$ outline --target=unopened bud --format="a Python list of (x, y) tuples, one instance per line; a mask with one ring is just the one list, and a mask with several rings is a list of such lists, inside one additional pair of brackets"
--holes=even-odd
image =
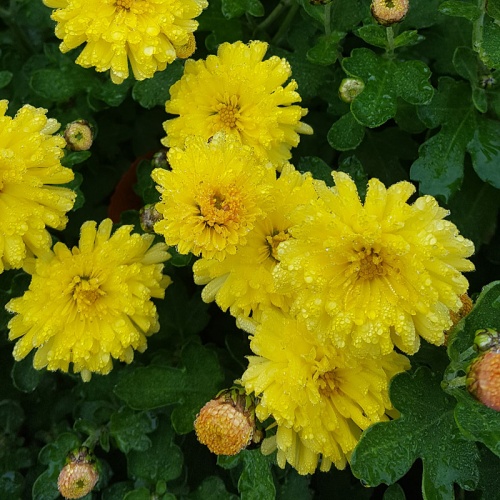
[(84, 120), (78, 120), (68, 124), (64, 131), (64, 136), (68, 148), (73, 151), (86, 151), (92, 146), (93, 136), (92, 128), (88, 122)]
[(409, 0), (372, 0), (371, 7), (371, 13), (378, 23), (384, 26), (390, 26), (403, 20), (407, 13), (409, 8)]
[(500, 351), (491, 350), (481, 354), (478, 358), (476, 358), (470, 366), (467, 374), (466, 383), (468, 391), (483, 404), (494, 410), (500, 411)]
[(364, 82), (358, 79), (354, 78), (344, 78), (339, 87), (339, 96), (341, 100), (347, 103), (351, 103), (365, 88)]
[(489, 328), (485, 329), (480, 329), (475, 332), (475, 336), (474, 345), (480, 352), (484, 352), (489, 350), (496, 351), (500, 351), (500, 333), (494, 329)]
[(487, 75), (482, 75), (479, 80), (480, 86), (485, 89), (489, 89), (496, 85), (496, 80), (491, 73)]
[(186, 44), (179, 46), (175, 46), (176, 54), (178, 58), (185, 59), (191, 56), (195, 52), (196, 48), (196, 41), (194, 36), (191, 32), (188, 35), (188, 41)]
[(61, 495), (67, 499), (78, 499), (83, 497), (92, 491), (99, 479), (99, 476), (93, 459), (86, 448), (81, 448), (71, 453), (68, 457), (67, 462), (61, 471), (58, 478), (58, 489)]
[(170, 169), (171, 168), (167, 158), (167, 150), (163, 149), (154, 154), (152, 158), (151, 163), (153, 168), (157, 168)]
[(141, 209), (139, 214), (140, 220), (140, 224), (143, 231), (147, 233), (154, 233), (154, 224), (158, 222), (163, 219), (162, 214), (156, 210), (154, 204), (148, 204)]
[(235, 455), (248, 446), (255, 436), (254, 443), (262, 438), (262, 433), (256, 433), (255, 414), (255, 407), (252, 400), (237, 389), (225, 391), (217, 397), (206, 404), (200, 411), (194, 423), (194, 427), (199, 442), (206, 445), (210, 451), (218, 455)]

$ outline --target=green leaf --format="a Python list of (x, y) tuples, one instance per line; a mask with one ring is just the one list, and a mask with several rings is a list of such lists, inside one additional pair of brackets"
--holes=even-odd
[(472, 168), (468, 165), (465, 171), (464, 181), (461, 189), (456, 192), (451, 199), (448, 208), (450, 209), (452, 221), (456, 224), (461, 234), (474, 242), (476, 252), (478, 252), (481, 245), (489, 242), (495, 232), (500, 201), (497, 190), (492, 187), (488, 184), (481, 181), (474, 172)]
[(328, 142), (332, 148), (341, 151), (345, 151), (355, 149), (361, 144), (365, 135), (365, 127), (357, 121), (352, 113), (347, 113), (334, 123), (328, 132), (327, 137)]
[(378, 24), (371, 24), (369, 25), (363, 26), (357, 29), (354, 33), (368, 44), (385, 49), (388, 44), (386, 28)]
[(87, 160), (91, 157), (91, 151), (70, 151), (66, 150), (64, 156), (61, 161), (61, 163), (64, 167), (71, 168), (78, 164), (82, 163)]
[(156, 106), (160, 106), (164, 107), (165, 103), (170, 97), (170, 88), (176, 81), (180, 79), (183, 73), (184, 66), (182, 60), (177, 60), (167, 66), (165, 70), (161, 72), (157, 72), (152, 78), (136, 82), (133, 87), (132, 92), (133, 99), (139, 103), (143, 107), (147, 109), (151, 109)]
[(7, 86), (11, 81), (13, 77), (13, 73), (9, 71), (5, 70), (1, 71), (0, 72), (0, 89)]
[(500, 26), (490, 16), (485, 16), (482, 32), (482, 39), (480, 39), (478, 43), (479, 55), (484, 64), (489, 68), (500, 68)]
[(481, 498), (485, 500), (500, 500), (500, 476), (498, 473), (500, 466), (500, 459), (491, 453), (487, 448), (480, 446), (479, 448), (481, 460), (479, 467), (480, 473), (480, 478), (477, 490), (481, 490), (483, 494)]
[(264, 15), (264, 8), (262, 4), (259, 0), (222, 0), (222, 12), (224, 16), (228, 19), (236, 18), (241, 16), (246, 13), (247, 13), (255, 17), (260, 17)]
[(309, 61), (315, 64), (328, 66), (336, 62), (339, 52), (339, 44), (345, 36), (344, 32), (333, 31), (328, 35), (324, 35), (320, 36), (316, 44), (312, 48), (307, 51), (306, 56)]
[(151, 439), (146, 435), (154, 431), (157, 423), (155, 418), (148, 412), (135, 412), (123, 406), (119, 411), (113, 414), (110, 421), (109, 433), (115, 440), (119, 449), (126, 454), (131, 450), (144, 451), (151, 447)]
[(417, 44), (424, 40), (424, 37), (415, 30), (405, 31), (399, 35), (395, 37), (393, 42), (394, 44), (394, 48), (399, 48), (405, 46), (409, 46)]
[(370, 128), (378, 127), (397, 114), (397, 97), (401, 97), (406, 101), (413, 104), (427, 104), (432, 98), (435, 89), (429, 84), (430, 70), (422, 61), (400, 61), (384, 58), (365, 48), (352, 50), (351, 56), (342, 60), (342, 66), (345, 72), (350, 76), (361, 79), (365, 85), (363, 92), (351, 103), (351, 111), (357, 121)]
[(468, 439), (481, 442), (487, 446), (490, 450), (498, 456), (500, 456), (500, 413), (487, 407), (478, 401), (468, 397), (458, 402), (455, 412), (455, 418), (458, 426), (462, 432)]
[(193, 422), (198, 411), (206, 402), (214, 397), (221, 388), (223, 374), (216, 356), (211, 350), (195, 343), (189, 343), (182, 351), (183, 368), (152, 365), (142, 368), (138, 368), (122, 377), (115, 389), (115, 394), (122, 399), (133, 409), (151, 409), (174, 404), (178, 405), (172, 412), (172, 423), (177, 433), (185, 434), (193, 430)]
[(40, 370), (36, 370), (33, 366), (33, 353), (32, 353), (20, 361), (14, 363), (11, 373), (12, 381), (15, 387), (19, 390), (26, 393), (33, 392), (37, 387), (44, 373)]
[(314, 496), (313, 490), (310, 487), (310, 479), (307, 477), (299, 475), (295, 470), (291, 470), (286, 475), (280, 489), (277, 492), (277, 500), (287, 500), (291, 499), (298, 500), (313, 500)]
[(495, 19), (498, 20), (500, 19), (500, 1), (498, 0), (488, 0), (488, 2), (486, 2), (486, 10), (489, 15)]
[(224, 483), (220, 477), (216, 476), (209, 476), (204, 479), (202, 483), (189, 497), (190, 500), (238, 500), (237, 496), (228, 492)]
[(455, 423), (453, 413), (455, 403), (453, 399), (442, 391), (440, 385), (440, 376), (421, 366), (413, 373), (403, 373), (396, 376), (389, 387), (392, 404), (402, 413), (398, 419), (373, 425), (364, 432), (351, 458), (351, 468), (355, 476), (372, 486), (383, 483), (392, 484), (404, 475), (418, 458), (422, 459), (423, 467), (422, 490), (424, 498), (443, 499), (453, 498), (453, 484), (456, 483), (464, 489), (473, 489), (477, 484), (480, 475), (477, 466), (478, 451), (475, 444), (465, 439), (460, 433)]
[(258, 450), (245, 450), (233, 457), (218, 456), (217, 463), (223, 467), (230, 469), (238, 465), (242, 467), (241, 474), (238, 481), (238, 489), (241, 500), (274, 500), (276, 497), (276, 491), (271, 472), (271, 456), (265, 456)]
[(412, 179), (420, 182), (420, 192), (443, 197), (446, 201), (458, 189), (462, 181), (464, 160), (466, 147), (473, 135), (476, 124), (474, 108), (471, 101), (469, 86), (462, 82), (456, 82), (449, 78), (443, 77), (439, 83), (439, 90), (430, 104), (419, 109), (419, 115), (421, 119), (428, 127), (433, 128), (442, 125), (440, 131), (425, 142), (419, 149), (419, 157), (412, 165), (410, 175)]
[(475, 171), (482, 180), (490, 184), (500, 190), (500, 123), (497, 121), (486, 119), (479, 120), (475, 129), (474, 134), (467, 146), (467, 149), (470, 153)]
[(466, 18), (470, 21), (474, 21), (480, 17), (481, 13), (480, 8), (476, 5), (469, 2), (465, 2), (460, 0), (449, 0), (442, 3), (439, 7), (439, 11), (444, 14), (449, 16)]
[(478, 54), (468, 47), (457, 47), (453, 57), (453, 63), (458, 74), (469, 81), (473, 92), (471, 97), (476, 108), (479, 112), (484, 113), (487, 111), (487, 102), (485, 90), (479, 86), (480, 73), (485, 71), (484, 66), (478, 59)]
[(406, 496), (405, 496), (403, 488), (397, 483), (396, 483), (389, 486), (384, 493), (383, 500), (405, 500)]
[(177, 478), (181, 474), (183, 461), (183, 456), (181, 450), (173, 441), (174, 437), (174, 433), (167, 420), (164, 417), (160, 422), (158, 428), (151, 436), (152, 447), (145, 451), (140, 451), (132, 450), (127, 455), (127, 459), (128, 471), (131, 478), (145, 481), (150, 485), (154, 487), (159, 479), (167, 482)]
[(301, 172), (311, 172), (314, 178), (318, 180), (323, 180), (327, 185), (332, 186), (333, 184), (332, 172), (332, 168), (327, 164), (321, 158), (308, 156), (310, 157), (300, 157), (297, 169)]

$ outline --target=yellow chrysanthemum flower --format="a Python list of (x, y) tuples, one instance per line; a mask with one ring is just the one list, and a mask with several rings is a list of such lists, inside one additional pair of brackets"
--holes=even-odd
[(256, 409), (256, 415), (261, 422), (272, 416), (278, 425), (277, 435), (264, 445), (264, 452), (271, 444), (278, 447), (278, 464), (283, 468), (288, 461), (301, 474), (313, 473), (321, 458), (321, 470), (329, 470), (332, 463), (339, 469), (344, 467), (358, 441), (362, 431), (373, 423), (388, 420), (388, 413), (394, 413), (388, 394), (388, 382), (397, 373), (409, 369), (410, 365), (406, 357), (393, 351), (389, 354), (377, 359), (351, 357), (348, 351), (335, 349), (332, 345), (320, 345), (314, 335), (308, 331), (301, 319), (294, 319), (278, 311), (267, 310), (263, 312), (260, 325), (252, 325), (251, 320), (240, 321), (240, 325), (252, 332), (251, 349), (257, 356), (249, 356), (249, 365), (241, 380), (247, 392), (254, 392), (259, 399)]
[(305, 319), (309, 328), (323, 340), (329, 339), (340, 348), (347, 344), (361, 355), (389, 354), (394, 344), (407, 354), (415, 353), (419, 347), (419, 335), (431, 343), (441, 345), (444, 340), (444, 333), (451, 325), (449, 310), (456, 311), (461, 307), (460, 295), (468, 289), (468, 282), (460, 272), (474, 270), (473, 264), (467, 259), (474, 251), (473, 243), (461, 236), (454, 224), (443, 219), (448, 213), (430, 196), (421, 196), (412, 205), (406, 202), (416, 189), (409, 182), (400, 182), (387, 189), (378, 179), (370, 179), (364, 205), (360, 201), (355, 184), (347, 174), (335, 172), (335, 188), (318, 185), (319, 199), (317, 203), (298, 208), (292, 215), (294, 225), (290, 230), (293, 237), (281, 245), (278, 252), (281, 263), (274, 271), (278, 289), (286, 292), (296, 290), (297, 296), (291, 311)]
[(96, 223), (90, 220), (82, 225), (79, 246), (71, 250), (61, 242), (55, 244), (53, 250), (32, 261), (29, 271), (32, 275), (29, 290), (21, 297), (13, 299), (6, 306), (7, 310), (18, 314), (9, 321), (9, 339), (18, 339), (13, 353), (16, 360), (21, 360), (33, 349), (37, 349), (33, 363), (35, 368), (68, 371), (69, 364), (73, 362), (73, 371), (81, 374), (83, 381), (89, 381), (92, 372), (106, 374), (112, 369), (112, 358), (130, 363), (134, 356), (134, 349), (143, 352), (147, 346), (146, 337), (158, 331), (158, 316), (151, 297), (163, 298), (165, 289), (171, 281), (169, 277), (162, 274), (163, 264), (169, 257), (165, 244), (159, 243), (152, 246), (154, 235), (129, 234), (134, 226), (122, 226), (112, 235), (112, 220), (106, 219), (96, 228)]
[(59, 230), (63, 229), (67, 222), (66, 212), (73, 207), (76, 195), (71, 189), (56, 186), (70, 182), (74, 177), (72, 170), (64, 167), (60, 163), (66, 143), (62, 137), (52, 135), (59, 127), (59, 123), (54, 119), (47, 119), (45, 109), (25, 105), (19, 110), (14, 118), (5, 115), (9, 102), (3, 99), (0, 103), (0, 272), (10, 268), (20, 268), (26, 258), (50, 249), (52, 243), (50, 234), (46, 230), (47, 226)]
[(223, 260), (226, 254), (235, 254), (237, 245), (246, 243), (246, 236), (258, 220), (264, 216), (270, 202), (269, 197), (270, 186), (275, 177), (275, 172), (270, 164), (265, 164), (253, 154), (251, 148), (243, 145), (236, 139), (221, 132), (217, 134), (208, 142), (202, 138), (193, 136), (187, 139), (185, 149), (173, 148), (168, 151), (168, 161), (173, 170), (155, 169), (152, 173), (152, 178), (158, 184), (157, 188), (162, 194), (162, 200), (155, 207), (165, 218), (154, 225), (155, 231), (164, 236), (168, 245), (176, 245), (179, 253), (186, 254), (190, 252), (208, 258)]
[(64, 53), (86, 43), (75, 63), (87, 68), (95, 66), (97, 71), (102, 72), (109, 69), (112, 82), (120, 84), (129, 76), (129, 61), (136, 80), (141, 80), (152, 77), (156, 71), (161, 71), (178, 57), (186, 57), (187, 47), (195, 48), (193, 34), (199, 24), (194, 20), (208, 5), (207, 0), (43, 0), (46, 6), (56, 9), (51, 16), (57, 23), (55, 34), (61, 40), (60, 49)]
[(237, 247), (235, 255), (227, 255), (222, 262), (212, 259), (200, 259), (193, 265), (194, 277), (196, 284), (206, 284), (202, 292), (202, 298), (206, 303), (215, 300), (224, 312), (229, 308), (233, 316), (248, 315), (252, 312), (253, 318), (258, 311), (271, 305), (283, 310), (288, 310), (292, 300), (292, 295), (279, 293), (275, 290), (272, 272), (277, 263), (277, 249), (280, 243), (289, 238), (288, 229), (290, 225), (287, 215), (299, 205), (307, 203), (316, 196), (311, 175), (305, 175), (295, 170), (292, 165), (288, 164), (283, 167), (280, 177), (274, 181), (270, 193), (273, 204), (265, 218), (258, 221), (247, 236), (247, 244)]
[(263, 61), (268, 45), (261, 41), (252, 41), (247, 45), (241, 42), (220, 44), (217, 55), (211, 55), (205, 60), (186, 60), (183, 77), (170, 88), (170, 99), (166, 104), (166, 112), (180, 116), (164, 122), (164, 127), (167, 135), (162, 142), (169, 147), (182, 147), (187, 136), (197, 134), (206, 140), (222, 129), (239, 138), (243, 144), (251, 146), (257, 154), (268, 159), (278, 168), (291, 157), (290, 148), (299, 145), (299, 133), (312, 134), (312, 127), (300, 121), (308, 111), (295, 104), (301, 101), (296, 82), (292, 80), (283, 87), (292, 74), (288, 61), (275, 56)]

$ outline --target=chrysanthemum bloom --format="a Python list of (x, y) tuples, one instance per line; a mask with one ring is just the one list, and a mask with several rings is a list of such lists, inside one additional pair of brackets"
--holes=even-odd
[(294, 224), (290, 230), (293, 237), (282, 244), (278, 251), (280, 263), (274, 270), (278, 290), (286, 292), (295, 290), (297, 295), (291, 311), (305, 319), (310, 330), (316, 332), (320, 339), (332, 341), (338, 347), (350, 346), (359, 355), (388, 354), (393, 348), (393, 343), (403, 351), (412, 355), (419, 349), (420, 336), (438, 346), (444, 342), (444, 333), (451, 325), (450, 311), (457, 311), (463, 305), (459, 297), (468, 289), (468, 282), (460, 272), (474, 270), (473, 264), (467, 259), (474, 251), (472, 242), (462, 237), (454, 224), (443, 219), (448, 213), (430, 196), (419, 197), (412, 205), (406, 202), (416, 189), (409, 182), (400, 182), (386, 189), (378, 179), (370, 179), (364, 205), (360, 201), (355, 184), (347, 174), (334, 172), (335, 188), (318, 185), (319, 202), (298, 208), (291, 216)]
[(269, 192), (271, 184), (275, 178), (275, 172), (273, 168), (254, 155), (250, 147), (242, 145), (237, 139), (222, 132), (217, 134), (208, 142), (202, 138), (193, 136), (187, 139), (185, 149), (173, 148), (169, 150), (168, 157), (172, 170), (156, 169), (152, 171), (152, 179), (158, 184), (157, 188), (162, 194), (162, 199), (155, 207), (164, 218), (153, 226), (155, 231), (164, 236), (168, 245), (177, 245), (178, 253), (185, 254), (191, 252), (196, 255), (223, 260), (226, 254), (235, 254), (237, 245), (245, 244), (247, 235), (254, 226), (257, 220), (263, 217), (270, 203)]
[(112, 220), (106, 219), (96, 228), (96, 223), (90, 220), (82, 225), (79, 246), (71, 250), (61, 242), (55, 244), (53, 250), (32, 261), (31, 269), (26, 269), (33, 275), (29, 289), (22, 297), (12, 299), (6, 306), (7, 310), (18, 314), (9, 321), (10, 340), (19, 339), (14, 348), (13, 354), (16, 360), (21, 360), (33, 349), (37, 349), (33, 364), (36, 369), (60, 370), (67, 372), (71, 362), (75, 373), (81, 373), (83, 381), (89, 381), (92, 372), (107, 374), (112, 368), (112, 357), (129, 363), (133, 360), (134, 349), (143, 352), (147, 346), (146, 337), (158, 331), (158, 316), (151, 297), (162, 298), (166, 287), (170, 282), (170, 277), (162, 275), (163, 263), (170, 257), (164, 243), (152, 244), (154, 235), (130, 234), (133, 226), (122, 226), (112, 235)]
[(316, 196), (312, 176), (298, 173), (289, 163), (283, 167), (280, 177), (273, 182), (270, 194), (274, 204), (264, 219), (258, 221), (247, 236), (247, 244), (237, 247), (235, 255), (227, 255), (222, 262), (212, 259), (198, 259), (193, 266), (195, 283), (206, 284), (201, 296), (206, 303), (215, 300), (224, 312), (229, 308), (234, 316), (243, 315), (247, 316), (252, 312), (254, 318), (257, 311), (272, 305), (285, 311), (289, 309), (292, 299), (292, 295), (279, 293), (275, 290), (272, 272), (277, 263), (277, 247), (290, 237), (288, 230), (290, 223), (286, 216), (299, 205), (307, 203)]
[(10, 268), (20, 268), (26, 258), (50, 249), (52, 242), (46, 227), (62, 230), (67, 222), (66, 212), (73, 207), (76, 195), (72, 190), (59, 186), (74, 179), (73, 171), (64, 167), (60, 163), (66, 143), (62, 137), (51, 135), (59, 129), (59, 123), (54, 119), (47, 119), (45, 109), (25, 105), (19, 110), (14, 118), (5, 115), (9, 102), (3, 99), (0, 103), (0, 272)]
[(240, 380), (248, 393), (253, 392), (260, 399), (256, 407), (256, 416), (261, 422), (272, 416), (278, 425), (277, 433), (270, 443), (265, 440), (264, 451), (270, 444), (278, 447), (277, 461), (281, 468), (288, 462), (301, 474), (313, 473), (321, 458), (321, 470), (328, 471), (332, 463), (339, 469), (344, 467), (358, 441), (362, 431), (373, 423), (388, 420), (388, 414), (393, 412), (388, 393), (388, 382), (395, 374), (408, 369), (410, 365), (407, 358), (393, 351), (389, 354), (377, 359), (351, 357), (348, 350), (337, 350), (331, 344), (321, 345), (313, 334), (307, 330), (301, 319), (294, 319), (278, 311), (263, 311), (261, 322), (255, 329), (250, 348), (257, 356), (249, 356), (249, 365)]
[(52, 19), (58, 23), (55, 32), (56, 36), (61, 39), (60, 49), (64, 53), (86, 43), (75, 63), (87, 68), (95, 66), (97, 71), (102, 72), (109, 69), (112, 82), (120, 84), (129, 76), (129, 61), (135, 78), (139, 80), (152, 77), (156, 71), (163, 71), (168, 64), (176, 59), (178, 50), (184, 58), (187, 46), (193, 46), (193, 33), (199, 24), (194, 20), (208, 4), (207, 0), (43, 0), (46, 6), (56, 9), (52, 14)]
[(275, 56), (263, 61), (268, 46), (266, 42), (254, 41), (247, 45), (241, 42), (220, 44), (217, 56), (211, 55), (205, 60), (186, 60), (183, 77), (170, 88), (170, 99), (166, 104), (166, 112), (180, 116), (163, 123), (167, 135), (162, 142), (169, 147), (182, 147), (187, 136), (197, 134), (206, 140), (222, 129), (239, 138), (243, 144), (253, 147), (257, 154), (270, 160), (278, 168), (291, 157), (290, 149), (299, 143), (299, 133), (312, 134), (312, 128), (300, 120), (308, 111), (295, 104), (301, 101), (296, 82), (292, 80), (283, 87), (292, 74), (288, 61)]

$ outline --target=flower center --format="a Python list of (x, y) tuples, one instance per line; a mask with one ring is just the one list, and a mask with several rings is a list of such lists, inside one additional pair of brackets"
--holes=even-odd
[(106, 293), (99, 288), (99, 280), (96, 278), (87, 278), (76, 276), (72, 279), (71, 287), (73, 290), (72, 296), (77, 306), (78, 312), (85, 314), (87, 314), (92, 305), (101, 297)]
[(236, 127), (237, 121), (240, 116), (240, 109), (238, 103), (238, 99), (236, 96), (232, 96), (224, 101), (226, 102), (220, 102), (217, 107), (218, 116), (222, 126), (227, 129), (231, 129)]
[(371, 248), (362, 247), (357, 253), (359, 269), (357, 275), (359, 280), (371, 280), (386, 273), (383, 260), (379, 252)]
[(207, 225), (212, 227), (216, 225), (227, 225), (230, 221), (237, 222), (239, 219), (239, 213), (241, 209), (240, 204), (237, 187), (231, 186), (224, 193), (217, 190), (200, 197), (199, 210)]
[(134, 0), (116, 0), (115, 3), (116, 7), (120, 8), (118, 9), (128, 10), (132, 7)]
[(326, 372), (319, 376), (317, 381), (319, 389), (320, 394), (325, 398), (333, 396), (334, 394), (338, 392), (338, 381), (335, 376), (335, 370), (330, 371)]
[(268, 248), (268, 252), (267, 256), (271, 256), (274, 260), (278, 261), (278, 246), (280, 243), (289, 239), (289, 234), (285, 231), (281, 231), (277, 232), (274, 232), (272, 235), (266, 236), (266, 241)]

